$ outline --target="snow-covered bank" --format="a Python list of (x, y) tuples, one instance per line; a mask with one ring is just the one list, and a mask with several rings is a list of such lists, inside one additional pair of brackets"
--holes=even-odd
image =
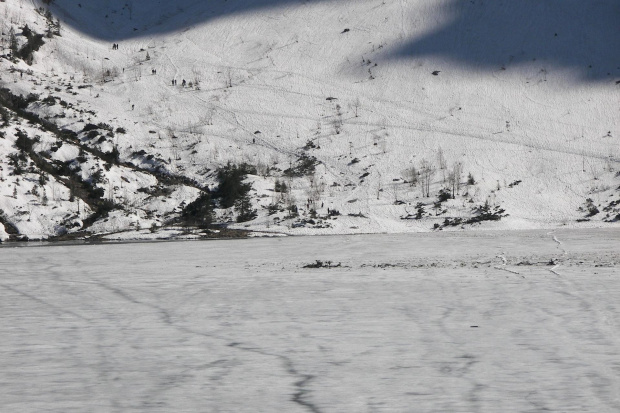
[[(118, 412), (290, 412), (499, 411), (616, 412), (620, 407), (620, 364), (620, 271), (620, 236), (617, 231), (590, 230), (582, 231), (430, 234), (276, 238), (229, 241), (42, 247), (0, 250), (0, 404), (9, 411)], [(319, 268), (303, 268), (319, 260), (327, 265)]]

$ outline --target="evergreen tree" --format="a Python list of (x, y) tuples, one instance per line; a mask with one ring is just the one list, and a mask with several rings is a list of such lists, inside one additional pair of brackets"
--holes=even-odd
[(476, 182), (471, 172), (470, 172), (468, 176), (467, 184), (470, 185), (474, 185)]
[(209, 227), (214, 221), (214, 209), (212, 197), (208, 192), (203, 192), (198, 198), (185, 207), (181, 215), (183, 220), (186, 225), (196, 225), (202, 227)]
[(244, 222), (249, 221), (257, 217), (257, 212), (255, 208), (253, 210), (251, 200), (247, 193), (240, 198), (236, 200), (235, 205), (235, 210), (237, 213), (237, 222)]
[(11, 27), (9, 33), (9, 49), (10, 47), (12, 57), (15, 58), (18, 54), (19, 50), (18, 48), (18, 44), (17, 40), (13, 27)]
[(32, 31), (27, 24), (23, 27), (22, 31), (22, 35), (28, 39), (29, 39), (33, 36), (33, 32)]
[(244, 183), (245, 176), (249, 173), (253, 173), (257, 172), (254, 168), (246, 164), (236, 165), (229, 163), (224, 167), (217, 170), (217, 176), (219, 185), (215, 194), (220, 200), (221, 208), (229, 208), (234, 206), (236, 201), (246, 195), (251, 190), (252, 186), (250, 183)]

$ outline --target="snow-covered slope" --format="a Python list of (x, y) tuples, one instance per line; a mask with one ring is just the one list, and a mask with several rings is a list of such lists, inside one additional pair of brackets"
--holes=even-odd
[[(534, 228), (564, 225), (601, 226), (619, 218), (620, 105), (619, 10), (616, 2), (404, 1), (348, 0), (316, 1), (120, 1), (83, 2), (56, 0), (50, 7), (53, 22), (60, 20), (61, 36), (53, 36), (34, 54), (33, 65), (1, 58), (2, 85), (15, 94), (40, 94), (26, 109), (79, 134), (73, 144), (67, 143), (53, 156), (74, 158), (81, 148), (86, 159), (75, 173), (88, 183), (97, 170), (103, 196), (121, 208), (95, 218), (91, 231), (103, 233), (167, 223), (203, 190), (218, 187), (216, 169), (229, 163), (254, 165), (252, 201), (259, 215), (238, 227), (264, 231), (312, 234), (316, 233), (428, 231), (437, 228)], [(24, 223), (24, 211), (42, 203), (17, 186), (7, 156), (15, 149), (15, 128), (27, 128), (14, 122), (4, 126), (2, 198), (0, 208), (21, 234), (38, 237), (80, 230), (65, 220), (86, 219), (90, 211), (82, 209), (79, 215), (54, 220), (52, 211), (78, 209), (62, 189), (43, 209), (55, 229), (33, 229)], [(20, 43), (23, 24), (42, 34), (46, 29), (45, 11), (36, 12), (32, 2), (0, 2), (6, 55), (10, 27)], [(217, 209), (219, 220), (234, 220), (236, 211)], [(99, 155), (118, 151), (117, 162), (107, 163)], [(274, 192), (275, 181), (286, 183), (287, 192)], [(51, 95), (55, 105), (39, 101)], [(84, 130), (89, 123), (102, 128)]]

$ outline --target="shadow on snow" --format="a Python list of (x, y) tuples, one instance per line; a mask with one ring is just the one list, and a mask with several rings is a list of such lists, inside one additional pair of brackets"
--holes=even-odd
[(620, 76), (620, 0), (446, 0), (441, 16), (448, 16), (448, 23), (421, 37), (409, 40), (405, 45), (391, 52), (389, 57), (393, 59), (407, 59), (428, 56), (442, 56), (454, 61), (482, 70), (509, 70), (510, 66), (522, 64), (538, 65), (541, 70), (547, 70), (548, 66), (575, 71), (583, 80), (604, 80)]
[[(583, 80), (606, 80), (620, 75), (620, 0), (444, 0), (437, 18), (448, 21), (421, 37), (405, 40), (406, 44), (391, 51), (386, 57), (393, 59), (410, 59), (433, 56), (441, 56), (477, 69), (497, 71), (521, 64), (539, 65), (542, 71), (549, 66), (576, 71)], [(86, 0), (56, 0), (53, 9), (68, 24), (88, 35), (102, 40), (115, 41), (176, 31), (214, 19), (230, 15), (274, 8), (340, 1), (334, 0), (108, 0), (104, 3)], [(415, 16), (409, 16), (410, 21), (415, 21)]]

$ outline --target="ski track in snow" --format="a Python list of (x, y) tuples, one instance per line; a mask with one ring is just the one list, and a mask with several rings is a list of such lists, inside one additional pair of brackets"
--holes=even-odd
[[(562, 251), (562, 254), (565, 259), (568, 255), (568, 254), (567, 250), (563, 248), (563, 243), (559, 240), (555, 234), (555, 230), (547, 233), (547, 235), (551, 235), (552, 236), (552, 240), (557, 244), (557, 248)], [(557, 259), (558, 263), (553, 266), (553, 267), (549, 269), (549, 271), (556, 275), (561, 276), (559, 275), (561, 274), (556, 271), (561, 265), (561, 263)]]
[(502, 262), (501, 266), (495, 266), (494, 268), (496, 269), (505, 271), (510, 272), (510, 273), (519, 275), (520, 273), (511, 269), (507, 268), (507, 262), (506, 258), (504, 254), (500, 255), (498, 255), (497, 258), (499, 258), (503, 261)]

